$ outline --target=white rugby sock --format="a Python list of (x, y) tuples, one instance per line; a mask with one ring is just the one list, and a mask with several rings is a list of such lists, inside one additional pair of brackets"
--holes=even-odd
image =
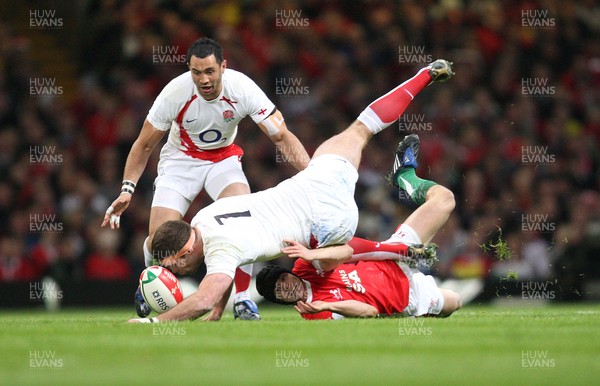
[(246, 291), (237, 292), (234, 296), (234, 303), (236, 303), (247, 300), (251, 300), (249, 290), (244, 290)]

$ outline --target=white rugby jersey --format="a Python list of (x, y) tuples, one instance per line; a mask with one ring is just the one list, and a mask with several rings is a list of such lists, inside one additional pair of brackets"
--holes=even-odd
[(147, 119), (156, 129), (166, 131), (170, 129), (168, 140), (160, 154), (172, 154), (178, 151), (194, 158), (216, 162), (232, 154), (224, 155), (218, 149), (223, 149), (232, 144), (236, 136), (239, 121), (249, 115), (256, 124), (260, 123), (274, 111), (275, 106), (255, 83), (243, 73), (226, 68), (222, 76), (222, 90), (219, 96), (211, 101), (207, 101), (200, 95), (189, 71), (177, 77), (167, 84), (156, 99), (148, 114)]
[(287, 179), (276, 187), (252, 194), (222, 198), (199, 211), (191, 222), (191, 226), (200, 229), (204, 245), (204, 252), (207, 274), (224, 273), (233, 278), (237, 266), (259, 261), (264, 261), (283, 256), (280, 250), (284, 246), (283, 239), (294, 240), (309, 247), (312, 221), (310, 200), (305, 190), (294, 179)]

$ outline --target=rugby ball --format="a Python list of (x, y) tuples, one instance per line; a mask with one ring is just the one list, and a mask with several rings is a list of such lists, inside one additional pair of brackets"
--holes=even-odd
[(183, 294), (180, 283), (176, 276), (167, 269), (159, 266), (152, 266), (145, 269), (140, 276), (139, 283), (142, 295), (146, 303), (157, 313), (164, 313), (179, 303), (183, 300)]

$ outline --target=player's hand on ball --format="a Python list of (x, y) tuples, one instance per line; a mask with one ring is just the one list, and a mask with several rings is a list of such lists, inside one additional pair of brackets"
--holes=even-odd
[(109, 207), (106, 211), (101, 227), (105, 227), (105, 226), (110, 224), (111, 229), (116, 229), (120, 227), (120, 217), (127, 208), (131, 200), (132, 194), (121, 194)]
[(281, 249), (281, 252), (287, 254), (291, 258), (301, 258), (309, 261), (315, 259), (314, 250), (309, 249), (304, 246), (296, 241), (292, 240), (285, 240), (283, 241), (289, 245)]

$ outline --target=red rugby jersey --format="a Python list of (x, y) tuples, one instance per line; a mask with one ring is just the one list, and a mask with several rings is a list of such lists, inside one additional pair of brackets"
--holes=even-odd
[[(361, 261), (353, 263), (342, 264), (333, 271), (325, 272), (319, 272), (310, 262), (297, 258), (292, 272), (311, 284), (312, 298), (308, 301), (319, 301), (334, 302), (345, 300), (355, 300), (372, 305), (377, 309), (379, 314), (389, 315), (402, 312), (408, 304), (409, 282), (407, 277), (395, 261), (386, 260), (380, 261)], [(314, 314), (301, 314), (304, 319), (332, 319), (332, 312), (325, 311)]]

